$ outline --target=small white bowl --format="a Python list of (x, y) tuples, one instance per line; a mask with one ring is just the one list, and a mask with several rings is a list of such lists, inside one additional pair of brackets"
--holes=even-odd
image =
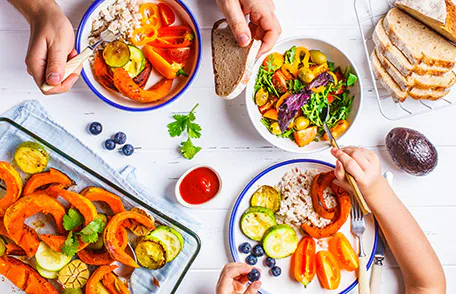
[(246, 106), (248, 114), (253, 125), (259, 134), (266, 140), (273, 145), (281, 149), (289, 152), (305, 154), (319, 152), (330, 148), (330, 143), (323, 141), (317, 142), (313, 142), (308, 145), (303, 147), (299, 147), (292, 141), (288, 139), (278, 137), (270, 133), (268, 129), (261, 123), (262, 116), (253, 100), (254, 87), (259, 68), (266, 56), (273, 52), (283, 53), (293, 46), (303, 46), (310, 50), (317, 49), (324, 53), (330, 61), (334, 62), (335, 66), (339, 66), (344, 69), (350, 66), (353, 73), (357, 75), (358, 79), (354, 86), (350, 88), (350, 95), (354, 95), (354, 99), (351, 111), (347, 118), (350, 127), (347, 130), (339, 139), (341, 138), (352, 129), (352, 126), (355, 122), (358, 114), (361, 109), (362, 101), (362, 79), (358, 70), (352, 60), (337, 47), (325, 41), (314, 38), (304, 37), (293, 37), (282, 41), (275, 46), (271, 51), (265, 54), (258, 59), (254, 67), (252, 76), (246, 88)]
[[(189, 208), (196, 208), (211, 202), (212, 201), (219, 195), (222, 189), (222, 180), (220, 175), (215, 169), (210, 166), (206, 165), (197, 165), (187, 170), (179, 179), (176, 184), (175, 189), (175, 195), (178, 202), (182, 205)], [(184, 178), (191, 172), (199, 168), (207, 168), (214, 172), (218, 179), (219, 183), (219, 189), (215, 195), (211, 199), (206, 202), (199, 204), (191, 204), (184, 201), (180, 193), (180, 186)]]

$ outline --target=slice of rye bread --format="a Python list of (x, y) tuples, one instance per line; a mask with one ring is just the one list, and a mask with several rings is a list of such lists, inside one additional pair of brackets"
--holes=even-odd
[(408, 91), (415, 87), (421, 89), (432, 89), (436, 91), (444, 91), (448, 88), (454, 85), (456, 81), (456, 77), (455, 72), (451, 71), (441, 76), (425, 75), (419, 75), (413, 72), (411, 75), (404, 77), (385, 56), (377, 54), (379, 60), (383, 67), (393, 79), (400, 87), (404, 91)]
[(450, 89), (449, 87), (443, 91), (437, 91), (430, 89), (420, 89), (415, 87), (410, 89), (409, 91), (403, 91), (397, 83), (393, 79), (388, 73), (382, 65), (375, 51), (371, 55), (372, 68), (376, 78), (383, 87), (391, 94), (394, 101), (397, 102), (404, 102), (408, 96), (416, 100), (420, 100), (424, 99), (429, 100), (437, 100), (443, 97), (449, 93)]
[(453, 0), (397, 0), (395, 3), (396, 6), (405, 11), (417, 19), (423, 22), (439, 33), (441, 34), (451, 41), (456, 43), (456, 6), (453, 2)]
[(217, 95), (225, 99), (232, 99), (238, 96), (245, 88), (252, 74), (252, 70), (257, 55), (262, 43), (254, 39), (248, 47), (240, 47), (237, 42), (226, 20), (223, 19), (216, 22), (212, 29), (212, 55), (213, 69), (215, 81), (215, 90)]
[(409, 60), (413, 64), (423, 62), (429, 65), (435, 65), (450, 68), (454, 67), (456, 60), (456, 47), (440, 35), (398, 8), (392, 8), (384, 18), (383, 25), (388, 36), (391, 41)]
[(391, 42), (383, 27), (383, 18), (377, 24), (374, 31), (373, 36), (373, 40), (375, 44), (375, 49), (378, 55), (382, 55), (390, 61), (399, 71), (404, 76), (408, 76), (414, 72), (421, 75), (427, 74), (436, 75), (442, 75), (449, 71), (450, 69), (444, 67), (436, 66), (431, 66), (423, 63), (417, 64), (412, 64), (397, 47), (394, 46)]

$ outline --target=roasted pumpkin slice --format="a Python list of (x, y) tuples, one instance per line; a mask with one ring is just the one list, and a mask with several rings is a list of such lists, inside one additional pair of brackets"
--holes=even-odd
[[(41, 240), (53, 250), (57, 252), (62, 252), (62, 248), (67, 238), (66, 236), (58, 235), (46, 234), (42, 234), (38, 236)], [(79, 245), (77, 249), (78, 251), (82, 250), (87, 247), (90, 243), (84, 243), (79, 236), (78, 239)]]
[(63, 225), (63, 217), (65, 214), (65, 208), (55, 199), (45, 194), (35, 193), (21, 198), (8, 208), (5, 213), (3, 221), (9, 235), (12, 240), (26, 251), (27, 256), (31, 257), (35, 254), (39, 244), (39, 240), (37, 234), (29, 227), (24, 225), (25, 219), (40, 212), (52, 215), (56, 224), (58, 232), (63, 234), (65, 231)]
[(59, 196), (66, 200), (83, 215), (84, 219), (84, 225), (87, 226), (91, 222), (97, 217), (97, 213), (96, 208), (92, 202), (88, 199), (80, 194), (63, 189), (58, 186), (52, 186), (46, 190), (51, 196), (56, 198)]
[(104, 202), (109, 205), (114, 215), (121, 212), (124, 212), (125, 210), (124, 206), (120, 197), (114, 194), (109, 192), (102, 188), (96, 187), (89, 187), (85, 189), (79, 193), (88, 199), (93, 202), (95, 201), (99, 201)]
[(105, 229), (103, 235), (105, 246), (112, 258), (124, 264), (132, 267), (139, 268), (139, 265), (122, 249), (116, 234), (125, 221), (134, 220), (149, 230), (154, 230), (155, 228), (154, 222), (146, 216), (143, 215), (136, 212), (127, 211), (119, 213), (112, 217)]
[(0, 216), (3, 216), (7, 208), (12, 204), (20, 197), (22, 188), (22, 180), (19, 174), (9, 163), (5, 162), (0, 162), (0, 180), (3, 180), (6, 186), (6, 192), (4, 196), (0, 200)]
[(109, 265), (113, 263), (114, 261), (106, 250), (107, 249), (103, 248), (99, 250), (93, 250), (89, 248), (85, 248), (85, 249), (78, 252), (77, 254), (80, 259), (84, 262), (91, 265)]
[(332, 183), (335, 179), (335, 175), (333, 171), (327, 172), (317, 174), (313, 180), (310, 193), (314, 210), (322, 217), (328, 219), (332, 219), (335, 213), (335, 209), (333, 206), (332, 208), (328, 207), (325, 201), (325, 190), (330, 187)]
[(4, 276), (8, 279), (19, 288), (27, 293), (36, 294), (41, 293), (58, 294), (57, 290), (49, 281), (44, 278), (40, 276), (38, 272), (30, 266), (14, 258), (4, 256), (0, 258), (0, 274)]
[(117, 294), (129, 294), (130, 292), (128, 288), (114, 273), (110, 272), (110, 273), (105, 274), (102, 280), (102, 282), (105, 287), (110, 293)]
[[(135, 235), (140, 236), (145, 236), (151, 231), (134, 220), (130, 220), (127, 226)], [(143, 209), (138, 207), (135, 207), (130, 210), (136, 212), (143, 215), (147, 217), (154, 222), (154, 218), (147, 212)]]
[(53, 184), (61, 184), (65, 189), (75, 184), (68, 176), (61, 172), (55, 169), (51, 168), (50, 167), (49, 171), (39, 173), (32, 176), (28, 179), (24, 187), (23, 191), (23, 195), (28, 195), (34, 193), (37, 189)]
[(107, 274), (110, 273), (116, 269), (118, 267), (115, 265), (104, 265), (99, 267), (91, 274), (91, 275), (86, 285), (86, 294), (96, 294), (98, 293), (97, 288), (98, 290), (98, 283), (102, 281), (103, 277)]
[(26, 252), (19, 246), (13, 243), (10, 242), (6, 244), (6, 253), (7, 255), (24, 256), (26, 255)]

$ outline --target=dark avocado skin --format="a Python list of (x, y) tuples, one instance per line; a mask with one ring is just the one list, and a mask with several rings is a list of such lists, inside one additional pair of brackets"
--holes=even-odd
[(436, 149), (432, 143), (421, 133), (412, 129), (399, 127), (391, 130), (386, 137), (386, 146), (389, 154), (396, 165), (401, 169), (410, 174), (417, 176), (423, 176), (434, 170), (438, 162), (438, 154)]

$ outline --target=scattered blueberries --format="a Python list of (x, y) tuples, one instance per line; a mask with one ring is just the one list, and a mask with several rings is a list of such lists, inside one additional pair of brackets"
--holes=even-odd
[(93, 135), (98, 135), (102, 132), (103, 128), (101, 124), (102, 123), (96, 122), (92, 122), (89, 126), (89, 132)]
[(282, 272), (280, 267), (276, 266), (274, 266), (271, 270), (272, 275), (275, 277), (277, 277), (281, 275), (281, 271)]
[(250, 282), (254, 282), (259, 280), (261, 276), (260, 272), (256, 269), (252, 269), (252, 271), (247, 275), (248, 279)]
[(122, 153), (126, 156), (131, 156), (134, 152), (134, 147), (130, 144), (125, 144), (122, 148)]
[(239, 251), (242, 253), (246, 254), (250, 253), (252, 248), (250, 244), (246, 242), (244, 243), (242, 243), (239, 247)]
[(113, 137), (112, 139), (113, 139), (115, 143), (121, 145), (126, 143), (127, 139), (127, 137), (125, 133), (121, 132), (117, 132)]
[(105, 141), (104, 144), (105, 148), (108, 150), (114, 150), (116, 146), (116, 143), (111, 139), (109, 139)]
[(257, 246), (253, 247), (252, 251), (252, 255), (257, 256), (255, 257), (260, 257), (264, 255), (264, 250), (261, 245), (255, 245)]
[(258, 260), (256, 259), (258, 258), (252, 255), (248, 255), (250, 256), (247, 256), (246, 261), (246, 263), (250, 265), (254, 265), (256, 264)]
[(267, 257), (265, 261), (266, 266), (270, 268), (273, 268), (276, 264), (276, 260), (270, 257)]

